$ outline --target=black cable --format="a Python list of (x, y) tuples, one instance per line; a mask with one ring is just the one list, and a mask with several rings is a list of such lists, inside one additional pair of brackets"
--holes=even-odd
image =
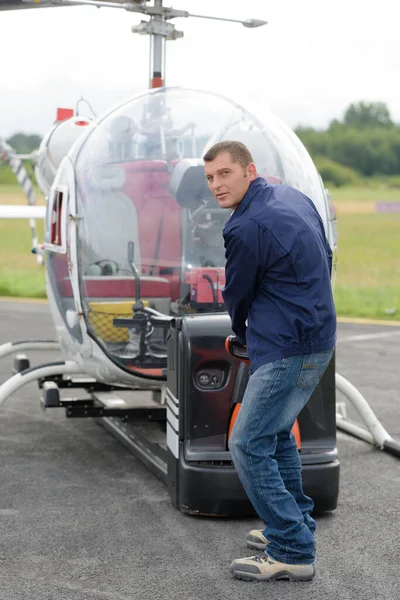
[(211, 279), (210, 275), (206, 274), (203, 274), (203, 278), (207, 280), (209, 283), (211, 288), (213, 300), (213, 308), (216, 312), (218, 307), (218, 302), (216, 290), (215, 290), (212, 279)]

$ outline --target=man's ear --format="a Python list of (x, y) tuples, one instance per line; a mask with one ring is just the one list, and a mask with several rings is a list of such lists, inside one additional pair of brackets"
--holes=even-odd
[(255, 163), (250, 163), (247, 167), (247, 175), (251, 183), (253, 181), (257, 178), (257, 171)]

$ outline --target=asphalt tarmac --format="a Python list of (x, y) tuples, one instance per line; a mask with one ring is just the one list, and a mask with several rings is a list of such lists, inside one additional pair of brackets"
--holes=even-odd
[[(338, 432), (338, 446), (341, 465), (341, 488), (338, 508), (333, 513), (317, 518), (317, 572), (314, 581), (305, 583), (252, 583), (231, 579), (228, 566), (233, 559), (251, 554), (244, 542), (246, 531), (260, 525), (256, 519), (229, 520), (187, 517), (172, 507), (165, 486), (106, 431), (91, 420), (66, 420), (63, 410), (40, 410), (38, 385), (30, 384), (13, 395), (0, 409), (0, 458), (1, 480), (0, 511), (0, 600), (253, 600), (263, 598), (273, 600), (400, 600), (400, 460), (343, 433)], [(360, 390), (390, 434), (400, 441), (400, 327), (340, 323), (337, 351), (337, 370)], [(42, 304), (0, 301), (0, 343), (34, 338), (53, 339), (54, 330), (47, 306)], [(58, 359), (57, 353), (30, 353), (32, 365)], [(0, 359), (0, 382), (11, 376), (13, 358)]]

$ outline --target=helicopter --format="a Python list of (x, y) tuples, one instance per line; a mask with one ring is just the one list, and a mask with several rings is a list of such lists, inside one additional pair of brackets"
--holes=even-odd
[[(237, 349), (225, 345), (232, 328), (222, 300), (225, 258), (221, 230), (229, 215), (216, 203), (206, 184), (202, 155), (217, 141), (232, 139), (244, 142), (252, 152), (259, 174), (275, 185), (288, 184), (311, 197), (321, 216), (330, 246), (336, 247), (335, 222), (327, 192), (310, 155), (291, 129), (268, 111), (259, 116), (224, 96), (201, 90), (164, 86), (161, 57), (166, 39), (174, 39), (168, 20), (174, 16), (172, 8), (164, 9), (160, 0), (150, 7), (136, 1), (134, 9), (151, 17), (142, 29), (152, 36), (152, 88), (119, 104), (86, 126), (58, 167), (48, 195), (44, 248), (48, 299), (57, 334), (57, 341), (24, 341), (0, 346), (0, 357), (23, 350), (60, 348), (64, 360), (31, 367), (27, 356), (17, 354), (14, 376), (0, 386), (0, 404), (26, 383), (37, 380), (42, 391), (41, 404), (44, 409), (64, 407), (68, 418), (94, 417), (167, 484), (172, 503), (183, 512), (194, 515), (243, 516), (254, 511), (239, 482), (228, 448), (229, 438), (249, 376), (247, 362)], [(312, 497), (319, 511), (334, 510), (337, 505), (340, 469), (336, 445), (335, 359), (299, 417), (293, 432), (301, 454), (304, 490)], [(61, 391), (72, 388), (83, 389), (91, 398), (65, 398)]]

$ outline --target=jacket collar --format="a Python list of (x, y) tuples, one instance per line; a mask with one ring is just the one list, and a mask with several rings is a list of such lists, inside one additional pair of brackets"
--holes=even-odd
[(240, 216), (244, 213), (257, 193), (263, 189), (268, 186), (268, 184), (263, 177), (257, 177), (250, 185), (246, 193), (241, 201), (235, 210), (232, 214), (227, 223), (228, 223)]

